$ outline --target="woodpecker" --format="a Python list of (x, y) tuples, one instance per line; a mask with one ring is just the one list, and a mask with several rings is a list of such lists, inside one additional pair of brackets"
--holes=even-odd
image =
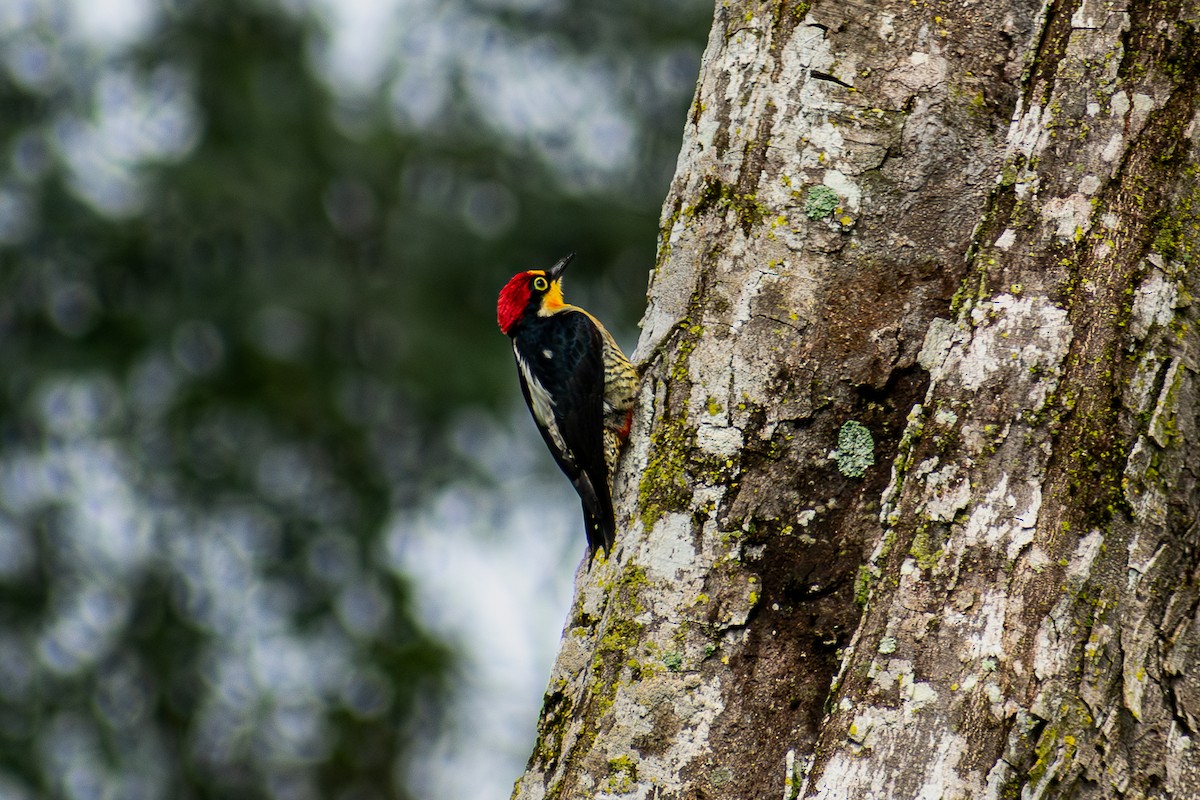
[(499, 293), (497, 317), (500, 330), (511, 338), (523, 396), (542, 436), (561, 470), (568, 476), (581, 500), (590, 562), (601, 547), (607, 556), (615, 540), (615, 520), (611, 497), (611, 480), (620, 448), (629, 433), (638, 374), (604, 326), (586, 310), (563, 302), (562, 274), (576, 254), (570, 253), (547, 270), (529, 270), (513, 276)]

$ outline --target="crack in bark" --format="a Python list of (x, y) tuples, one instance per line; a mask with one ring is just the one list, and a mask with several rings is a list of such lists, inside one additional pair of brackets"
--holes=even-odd
[(854, 87), (850, 84), (830, 74), (816, 70), (810, 69), (807, 73), (814, 79), (834, 83), (842, 87), (853, 89)]
[(792, 330), (798, 335), (802, 335), (808, 326), (806, 325), (799, 325), (788, 320), (786, 321), (780, 318), (768, 314), (758, 313), (752, 313), (749, 319), (761, 319), (776, 323)]
[[(1156, 232), (1150, 223), (1162, 214), (1170, 197), (1162, 187), (1174, 186), (1184, 165), (1181, 159), (1163, 159), (1166, 143), (1178, 140), (1195, 112), (1200, 74), (1176, 83), (1164, 103), (1151, 112), (1092, 214), (1094, 221), (1106, 208), (1135, 223), (1124, 226), (1121, 239), (1092, 233), (1073, 261), (1075, 286), (1088, 282), (1096, 288), (1084, 303), (1069, 297), (1069, 323), (1075, 331), (1059, 385), (1082, 387), (1073, 408), (1067, 409), (1047, 471), (1050, 494), (1082, 492), (1085, 499), (1075, 506), (1085, 510), (1084, 526), (1092, 522), (1103, 524), (1119, 508), (1129, 511), (1119, 482), (1102, 477), (1121, 475), (1132, 441), (1124, 444), (1113, 399), (1120, 394), (1115, 370), (1103, 387), (1086, 378), (1098, 360), (1111, 361), (1121, 339), (1128, 311), (1116, 319), (1109, 316), (1109, 309), (1126, 307), (1121, 299), (1126, 289), (1135, 290)], [(1085, 474), (1075, 462), (1082, 458), (1088, 463)], [(1155, 55), (1143, 53), (1152, 63)]]
[[(1022, 109), (1027, 112), (1032, 106), (1045, 104), (1053, 92), (1059, 64), (1066, 55), (1071, 29), (1071, 19), (1083, 0), (1050, 0), (1046, 7), (1044, 19), (1037, 45), (1032, 52), (1030, 67), (1031, 75), (1022, 94)], [(1033, 95), (1036, 90), (1038, 94), (1036, 102)]]

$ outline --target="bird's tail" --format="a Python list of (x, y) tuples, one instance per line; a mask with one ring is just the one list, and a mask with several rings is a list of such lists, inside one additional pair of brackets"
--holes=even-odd
[(589, 568), (597, 552), (603, 547), (607, 559), (615, 540), (615, 517), (610, 498), (606, 495), (600, 498), (599, 509), (591, 509), (585, 502), (582, 506), (589, 552)]
[(606, 481), (596, 486), (586, 472), (581, 472), (573, 482), (582, 502), (582, 508), (585, 525), (585, 530), (589, 551), (589, 568), (598, 550), (603, 548), (607, 559), (615, 540), (615, 518), (610, 491)]

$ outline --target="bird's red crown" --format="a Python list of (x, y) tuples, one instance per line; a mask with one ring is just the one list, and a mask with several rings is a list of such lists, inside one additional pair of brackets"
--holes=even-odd
[(528, 306), (531, 294), (530, 283), (533, 277), (537, 275), (545, 275), (544, 271), (538, 270), (519, 273), (511, 278), (499, 294), (497, 310), (497, 319), (501, 332), (507, 335), (512, 328), (520, 319)]

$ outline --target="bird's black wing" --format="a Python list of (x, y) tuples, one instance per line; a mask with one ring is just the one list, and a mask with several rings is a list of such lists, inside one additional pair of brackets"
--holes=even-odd
[(604, 451), (603, 420), (604, 367), (602, 336), (590, 318), (581, 312), (568, 310), (538, 320), (516, 336), (514, 342), (523, 393), (543, 437), (560, 467), (572, 482), (581, 499), (590, 554), (603, 547), (608, 553), (615, 539), (615, 523)]

